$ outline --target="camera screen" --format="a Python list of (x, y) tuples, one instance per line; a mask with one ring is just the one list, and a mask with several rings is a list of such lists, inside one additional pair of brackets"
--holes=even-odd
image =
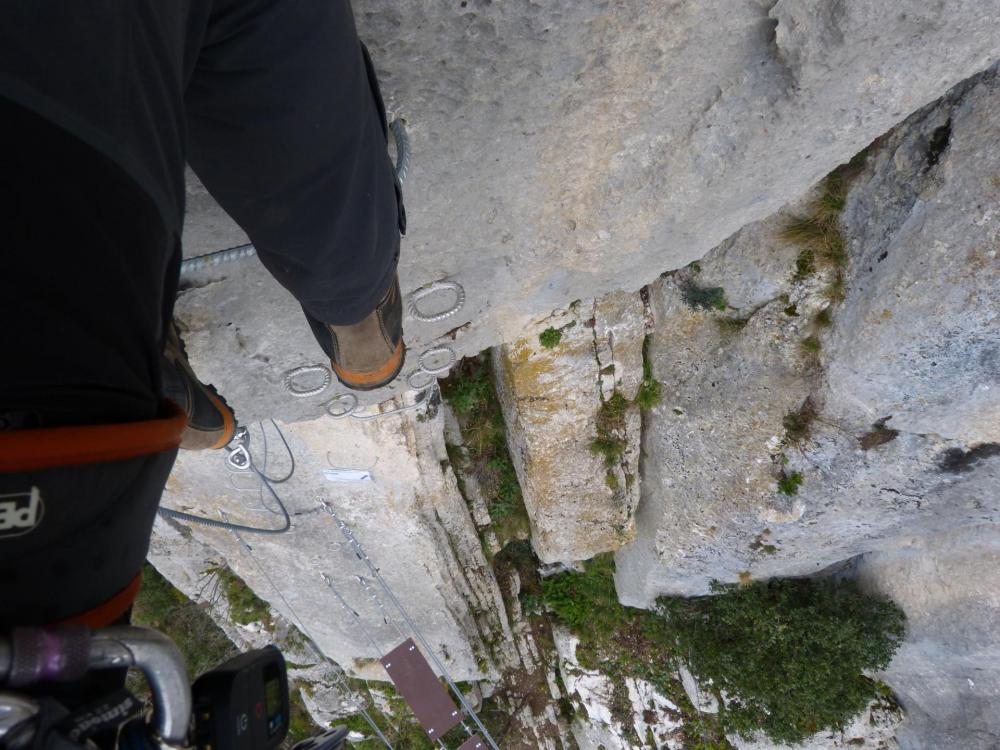
[(280, 681), (280, 676), (277, 669), (267, 668), (265, 678), (265, 704), (267, 717), (268, 735), (272, 736), (280, 730), (285, 721), (284, 709)]

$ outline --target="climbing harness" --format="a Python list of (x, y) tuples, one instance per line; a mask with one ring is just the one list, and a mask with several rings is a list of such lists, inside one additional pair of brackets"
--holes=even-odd
[[(408, 309), (411, 317), (420, 322), (431, 323), (443, 320), (457, 313), (464, 305), (466, 297), (464, 288), (458, 282), (440, 280), (431, 283), (411, 293), (408, 299)], [(451, 307), (439, 313), (433, 314), (426, 314), (419, 309), (418, 303), (428, 297), (436, 295), (441, 292), (452, 292), (455, 296), (455, 300)]]
[[(290, 395), (300, 398), (305, 398), (317, 395), (325, 391), (332, 381), (332, 374), (329, 368), (323, 365), (305, 365), (290, 369), (283, 374), (283, 381), (286, 389)], [(302, 375), (320, 372), (323, 376), (321, 384), (314, 387), (304, 388), (296, 384), (295, 379)]]

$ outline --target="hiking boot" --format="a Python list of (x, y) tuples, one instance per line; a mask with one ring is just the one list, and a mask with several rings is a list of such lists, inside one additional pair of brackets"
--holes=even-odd
[(373, 312), (358, 323), (344, 326), (326, 324), (325, 328), (331, 337), (330, 346), (331, 366), (339, 381), (351, 389), (364, 391), (377, 389), (390, 383), (399, 373), (404, 363), (405, 347), (402, 337), (402, 300), (397, 276)]
[(183, 344), (172, 321), (169, 326), (162, 362), (163, 390), (165, 396), (175, 402), (187, 415), (187, 425), (182, 433), (181, 448), (192, 450), (217, 449), (226, 446), (236, 434), (236, 422), (234, 412), (212, 386), (201, 383), (190, 367)]

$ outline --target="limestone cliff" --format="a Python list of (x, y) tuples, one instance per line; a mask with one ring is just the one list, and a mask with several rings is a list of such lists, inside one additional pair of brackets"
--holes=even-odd
[[(431, 323), (405, 320), (412, 374), (420, 353), (443, 345), (460, 357), (490, 349), (511, 460), (524, 500), (524, 527), (492, 517), (475, 475), (462, 467), (458, 423), (432, 388), (420, 405), (403, 383), (362, 398), (356, 414), (335, 420), (337, 385), (311, 398), (291, 398), (283, 380), (290, 367), (323, 362), (296, 305), (253, 259), (187, 277), (176, 310), (196, 370), (220, 387), (252, 429), (253, 449), (272, 475), (291, 467), (269, 418), (277, 419), (296, 460), (296, 473), (280, 490), (291, 514), (290, 534), (258, 537), (174, 521), (159, 524), (150, 557), (187, 595), (205, 600), (234, 637), (247, 645), (299, 630), (316, 644), (301, 655), (311, 711), (325, 721), (352, 709), (334, 672), (384, 680), (376, 660), (405, 630), (326, 509), (347, 521), (451, 672), (511, 716), (505, 748), (684, 747), (684, 719), (703, 707), (695, 695), (689, 708), (637, 681), (618, 687), (576, 664), (572, 639), (530, 617), (539, 568), (518, 541), (528, 536), (546, 574), (606, 551), (616, 551), (618, 594), (623, 603), (647, 607), (659, 594), (704, 594), (710, 582), (835, 573), (890, 594), (910, 616), (910, 636), (882, 677), (896, 694), (905, 718), (874, 705), (849, 732), (814, 738), (813, 747), (996, 748), (1000, 730), (996, 549), (1000, 535), (1000, 84), (994, 64), (1000, 53), (1000, 4), (967, 0), (952, 3), (794, 0), (733, 2), (380, 3), (358, 0), (357, 20), (379, 66), (390, 109), (407, 118), (416, 153), (406, 195), (411, 222), (400, 263), (404, 293), (445, 277), (463, 285), (467, 303), (454, 317)], [(276, 505), (253, 475), (228, 469), (220, 455), (182, 455), (168, 487), (166, 506), (254, 525), (279, 523)], [(206, 595), (206, 580), (228, 566), (274, 609), (273, 630), (227, 623), (226, 605)], [(244, 241), (192, 177), (185, 253), (193, 255)], [(823, 252), (801, 229), (822, 210)], [(640, 387), (658, 381), (661, 399), (639, 404)]]

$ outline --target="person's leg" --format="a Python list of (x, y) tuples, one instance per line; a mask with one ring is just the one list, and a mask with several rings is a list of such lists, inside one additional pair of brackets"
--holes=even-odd
[(298, 299), (340, 378), (354, 387), (375, 387), (392, 378), (402, 365), (400, 300), (395, 280), (402, 216), (394, 173), (387, 152), (384, 112), (373, 73), (360, 44), (348, 0), (226, 0), (216, 3), (186, 93), (189, 130), (189, 161), (210, 192), (248, 233), (267, 269)]

